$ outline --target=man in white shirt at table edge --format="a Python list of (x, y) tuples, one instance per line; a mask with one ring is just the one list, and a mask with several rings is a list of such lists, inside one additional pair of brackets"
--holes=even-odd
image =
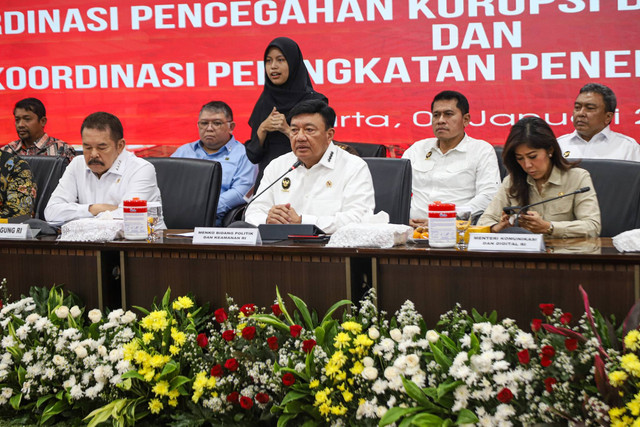
[(410, 225), (416, 227), (428, 225), (428, 205), (436, 201), (468, 207), (474, 216), (485, 210), (497, 192), (501, 183), (497, 157), (494, 149), (488, 142), (468, 136), (465, 129), (470, 123), (469, 103), (466, 97), (459, 92), (446, 90), (437, 94), (431, 103), (432, 125), (435, 137), (417, 141), (405, 151), (402, 157), (411, 161), (412, 171), (412, 190), (410, 220)]
[[(161, 202), (160, 191), (157, 184), (155, 169), (152, 164), (125, 149), (122, 124), (116, 116), (105, 112), (96, 112), (86, 117), (81, 126), (83, 156), (76, 156), (68, 166), (51, 196), (44, 213), (47, 221), (54, 222), (65, 222), (77, 219), (94, 217), (103, 212), (117, 210), (123, 201), (136, 197), (149, 202)], [(159, 228), (165, 228), (164, 221), (160, 217)]]
[[(332, 141), (335, 131), (333, 127), (336, 117), (335, 111), (321, 100), (306, 100), (293, 107), (287, 118), (291, 130), (290, 137), (292, 151), (273, 160), (266, 168), (257, 193), (259, 196), (248, 206), (244, 221), (257, 226), (261, 224), (313, 224), (330, 235), (344, 225), (361, 222), (363, 218), (373, 215), (375, 204), (373, 183), (370, 171), (365, 161), (334, 145)], [(298, 161), (302, 164), (280, 179), (278, 178)], [(279, 181), (263, 194), (259, 194), (277, 179)]]

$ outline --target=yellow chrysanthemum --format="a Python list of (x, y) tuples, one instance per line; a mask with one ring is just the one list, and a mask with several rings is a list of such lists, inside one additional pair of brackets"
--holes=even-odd
[(175, 355), (174, 356), (180, 353), (180, 348), (174, 345), (171, 345), (169, 348), (169, 353), (170, 351), (171, 355)]
[(153, 340), (154, 336), (154, 334), (149, 332), (145, 333), (144, 333), (142, 337), (142, 340), (145, 345), (147, 345)]
[(343, 415), (347, 412), (347, 408), (345, 406), (341, 405), (337, 406), (335, 406), (331, 407), (331, 412), (333, 415), (337, 415), (339, 416)]
[(344, 329), (355, 334), (359, 334), (362, 330), (362, 325), (356, 322), (350, 321), (346, 321), (348, 322), (345, 322), (341, 325), (343, 329)]
[(142, 350), (138, 350), (133, 354), (133, 359), (137, 364), (142, 365), (144, 366), (148, 364), (151, 358), (151, 357), (146, 351)]
[(636, 330), (632, 330), (626, 335), (624, 339), (624, 343), (627, 349), (634, 351), (640, 348), (640, 331)]
[(176, 328), (172, 328), (171, 335), (172, 338), (177, 346), (183, 346), (185, 343), (187, 338), (185, 333), (178, 330)]
[(247, 323), (240, 323), (239, 325), (238, 323), (237, 329), (238, 331), (242, 331), (247, 325)]
[(340, 372), (340, 367), (333, 363), (328, 363), (325, 369), (325, 373), (328, 377), (332, 378)]
[(336, 382), (337, 381), (344, 381), (346, 378), (346, 372), (344, 371), (338, 371), (335, 377)]
[(180, 393), (179, 392), (177, 389), (175, 389), (168, 392), (168, 397), (171, 399), (177, 399)]
[(640, 361), (636, 355), (632, 353), (628, 353), (621, 357), (621, 367), (628, 373), (636, 377), (640, 377)]
[(349, 402), (353, 399), (353, 393), (347, 390), (345, 390), (342, 394), (344, 401), (348, 403)]
[(640, 401), (637, 399), (631, 400), (633, 401), (628, 402), (626, 406), (630, 410), (631, 414), (632, 415), (636, 417), (640, 414)]
[(316, 388), (318, 387), (320, 383), (318, 379), (315, 379), (310, 382), (309, 387), (311, 389)]
[(612, 386), (617, 387), (623, 385), (626, 380), (627, 380), (628, 376), (625, 371), (614, 371), (609, 374), (609, 379)]
[(361, 374), (364, 368), (363, 364), (361, 362), (357, 361), (358, 362), (355, 362), (353, 366), (350, 370), (350, 371), (353, 375), (357, 375)]
[(332, 356), (329, 362), (339, 367), (342, 367), (347, 360), (347, 358), (342, 351), (336, 351)]
[(329, 403), (322, 403), (324, 404), (320, 405), (318, 409), (321, 415), (325, 416), (329, 414), (331, 411), (331, 407)]
[(359, 346), (365, 347), (369, 347), (373, 345), (374, 341), (370, 339), (367, 335), (363, 334), (359, 334), (354, 341), (354, 345)]
[(169, 399), (168, 401), (168, 405), (173, 406), (171, 407), (176, 407), (178, 403), (177, 399)]
[(149, 370), (143, 375), (145, 380), (145, 381), (150, 382), (152, 381), (155, 375), (155, 371), (153, 370)]
[(334, 341), (334, 347), (339, 348), (337, 349), (342, 349), (348, 346), (350, 341), (351, 341), (351, 338), (349, 334), (344, 332), (340, 332), (335, 336)]
[(154, 368), (160, 368), (164, 367), (164, 366), (168, 360), (166, 360), (165, 356), (159, 355), (153, 355), (149, 361), (149, 365)]
[(318, 391), (315, 395), (315, 401), (314, 406), (317, 406), (327, 401), (328, 396), (325, 390), (320, 390), (322, 391)]
[(361, 397), (358, 401), (359, 405), (364, 405), (366, 403), (366, 399), (362, 398)]
[(212, 376), (209, 376), (207, 380), (206, 388), (211, 389), (215, 387), (216, 383), (216, 378)]
[(152, 390), (156, 395), (160, 396), (164, 396), (168, 395), (169, 391), (169, 383), (166, 381), (160, 381), (153, 386)]
[(124, 360), (130, 361), (133, 360), (135, 352), (139, 350), (139, 345), (137, 340), (135, 340), (128, 343), (123, 346), (123, 354)]
[(193, 384), (193, 389), (196, 391), (202, 391), (207, 384), (207, 376), (206, 372), (201, 372), (197, 374)]
[(151, 399), (148, 406), (151, 413), (156, 414), (157, 414), (163, 409), (163, 405), (160, 400), (156, 399)]
[(186, 309), (190, 308), (194, 306), (194, 303), (189, 297), (183, 296), (178, 298), (173, 302), (173, 309), (176, 310)]
[(165, 329), (169, 324), (167, 317), (167, 313), (164, 311), (154, 311), (142, 319), (140, 323), (142, 327), (148, 330), (157, 331), (161, 331)]

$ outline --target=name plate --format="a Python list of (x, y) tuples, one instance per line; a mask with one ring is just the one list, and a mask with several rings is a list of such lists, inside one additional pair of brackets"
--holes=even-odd
[(0, 239), (23, 240), (31, 239), (32, 235), (29, 224), (0, 224)]
[(518, 252), (541, 252), (546, 251), (542, 234), (520, 234), (498, 233), (470, 233), (470, 237), (468, 250), (483, 251)]
[(259, 231), (257, 228), (226, 228), (218, 227), (214, 228), (204, 227), (195, 227), (192, 243), (197, 244), (252, 245), (258, 245), (262, 243)]

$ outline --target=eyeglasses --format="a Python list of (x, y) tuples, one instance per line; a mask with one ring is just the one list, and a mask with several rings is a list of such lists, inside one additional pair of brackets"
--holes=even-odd
[(217, 121), (198, 121), (197, 123), (199, 128), (202, 129), (206, 129), (211, 125), (214, 129), (218, 129), (222, 127), (225, 123), (229, 123), (233, 121), (232, 120), (222, 121), (215, 120)]

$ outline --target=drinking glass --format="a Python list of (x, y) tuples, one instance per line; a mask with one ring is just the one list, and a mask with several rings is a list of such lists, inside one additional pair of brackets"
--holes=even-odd
[(467, 244), (464, 237), (466, 231), (470, 225), (471, 217), (471, 209), (467, 207), (456, 207), (456, 219), (457, 241), (456, 248), (460, 250), (466, 250), (468, 245)]
[(151, 242), (155, 241), (159, 239), (161, 235), (161, 231), (157, 229), (159, 221), (162, 215), (162, 207), (160, 203), (154, 202), (150, 202), (148, 205), (148, 236), (147, 241)]

